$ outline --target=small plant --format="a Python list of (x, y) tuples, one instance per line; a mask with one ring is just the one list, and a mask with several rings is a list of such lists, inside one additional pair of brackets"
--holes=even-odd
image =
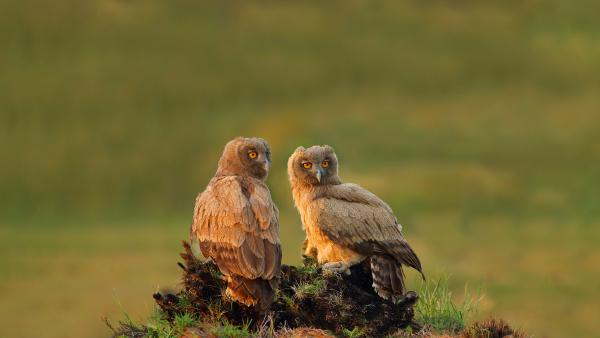
[(219, 337), (234, 338), (240, 338), (251, 337), (252, 335), (249, 328), (250, 326), (250, 322), (246, 322), (241, 326), (232, 325), (232, 324), (226, 321), (222, 321), (220, 325), (214, 326), (211, 332)]
[(277, 291), (278, 295), (277, 297), (283, 300), (284, 303), (289, 307), (295, 309), (297, 308), (297, 305), (294, 300), (294, 297), (289, 296), (279, 290)]
[(198, 319), (192, 314), (187, 313), (181, 314), (177, 314), (174, 318), (172, 323), (165, 319), (163, 312), (158, 309), (155, 309), (146, 325), (147, 331), (146, 337), (159, 338), (172, 338), (179, 337), (188, 327), (192, 327), (198, 324)]
[(273, 315), (269, 314), (260, 324), (258, 327), (254, 336), (257, 337), (263, 338), (264, 337), (275, 337), (277, 336), (275, 327), (275, 323), (273, 319)]
[(218, 269), (214, 268), (209, 270), (210, 273), (213, 278), (219, 280), (224, 278), (223, 274), (218, 270)]
[(180, 314), (175, 316), (174, 320), (174, 324), (175, 328), (178, 333), (182, 333), (186, 328), (191, 327), (197, 324), (198, 322), (197, 318), (192, 314), (186, 313), (182, 314)]
[(318, 269), (318, 265), (316, 261), (314, 259), (310, 258), (305, 258), (304, 260), (304, 264), (298, 267), (299, 272), (304, 274), (313, 275), (317, 273)]
[(355, 327), (351, 330), (344, 328), (343, 331), (344, 336), (348, 338), (356, 338), (363, 337), (365, 334), (365, 330), (359, 327)]
[(180, 308), (185, 309), (192, 307), (192, 302), (186, 294), (183, 294), (178, 297), (178, 304)]
[(295, 293), (295, 298), (300, 300), (310, 296), (315, 296), (320, 294), (323, 290), (325, 286), (325, 281), (322, 279), (316, 279), (311, 282), (304, 282), (297, 285), (292, 288)]
[(328, 295), (328, 299), (329, 303), (335, 306), (340, 306), (344, 305), (344, 301), (342, 292), (340, 291), (335, 291), (337, 292), (332, 292)]
[(209, 317), (215, 320), (220, 321), (224, 313), (223, 308), (222, 310), (222, 305), (221, 301), (217, 300), (210, 302), (208, 306), (208, 311)]
[(176, 328), (164, 318), (162, 313), (159, 309), (155, 309), (147, 325), (147, 337), (158, 338), (176, 338), (178, 335)]
[(420, 292), (420, 298), (415, 307), (415, 311), (417, 320), (435, 332), (449, 332), (454, 333), (465, 329), (467, 317), (474, 311), (480, 299), (473, 299), (465, 286), (464, 301), (459, 305), (454, 304), (452, 300), (452, 293), (448, 287), (448, 277), (446, 276), (436, 281), (423, 283)]

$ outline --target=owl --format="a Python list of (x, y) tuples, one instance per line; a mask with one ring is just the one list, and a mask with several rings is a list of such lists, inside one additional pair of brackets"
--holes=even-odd
[(298, 147), (288, 160), (288, 172), (295, 205), (300, 214), (303, 228), (307, 236), (304, 245), (304, 255), (315, 258), (327, 270), (349, 274), (349, 268), (366, 260), (371, 269), (374, 290), (381, 297), (396, 302), (402, 299), (405, 292), (404, 276), (402, 265), (407, 265), (419, 271), (424, 278), (420, 261), (401, 233), (402, 228), (389, 206), (374, 194), (356, 184), (342, 183), (338, 175), (338, 161), (332, 146), (314, 146), (307, 149)]
[(218, 169), (206, 188), (196, 199), (190, 238), (198, 242), (203, 255), (213, 260), (227, 280), (226, 294), (235, 301), (251, 306), (262, 312), (268, 309), (273, 300), (280, 276), (282, 254), (279, 235), (278, 209), (271, 199), (270, 191), (265, 183), (271, 164), (271, 154), (269, 146), (265, 140), (258, 138), (248, 138), (238, 137), (227, 143), (218, 164)]

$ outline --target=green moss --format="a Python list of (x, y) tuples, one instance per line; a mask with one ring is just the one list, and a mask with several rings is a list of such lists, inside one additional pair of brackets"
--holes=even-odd
[(365, 330), (359, 327), (354, 327), (352, 330), (346, 329), (344, 327), (343, 332), (344, 336), (348, 338), (356, 338), (365, 336)]

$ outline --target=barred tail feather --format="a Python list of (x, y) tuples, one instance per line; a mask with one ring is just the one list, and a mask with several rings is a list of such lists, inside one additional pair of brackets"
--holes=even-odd
[(275, 296), (275, 290), (277, 286), (276, 280), (252, 279), (248, 279), (238, 275), (231, 275), (229, 278), (226, 294), (235, 301), (242, 303), (248, 306), (255, 306), (259, 312), (264, 312), (268, 310)]
[(396, 302), (402, 299), (405, 292), (404, 275), (401, 265), (397, 263), (394, 259), (378, 255), (373, 255), (371, 258), (371, 267), (373, 282), (373, 288), (379, 296), (385, 299), (390, 299), (395, 302)]

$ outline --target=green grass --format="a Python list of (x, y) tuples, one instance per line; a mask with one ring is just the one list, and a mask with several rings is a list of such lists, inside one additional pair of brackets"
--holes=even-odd
[(278, 290), (277, 295), (277, 297), (279, 297), (283, 300), (285, 304), (291, 308), (296, 309), (297, 307), (297, 301), (296, 303), (294, 297), (286, 295)]
[(198, 323), (198, 319), (193, 315), (188, 313), (184, 313), (184, 314), (175, 316), (174, 323), (175, 328), (178, 332), (182, 332), (187, 328), (195, 325)]
[(300, 300), (309, 297), (317, 296), (323, 292), (325, 285), (325, 281), (322, 279), (315, 279), (314, 281), (301, 283), (293, 287), (293, 291), (295, 292), (294, 297)]
[(178, 337), (181, 332), (173, 325), (168, 321), (164, 319), (162, 313), (156, 309), (154, 313), (147, 324), (148, 331), (147, 335), (150, 338), (174, 338)]
[[(0, 75), (0, 324), (6, 336), (106, 337), (100, 316), (121, 317), (113, 295), (137, 318), (146, 318), (153, 308), (151, 293), (162, 287), (176, 287), (179, 275), (176, 262), (181, 240), (187, 238), (195, 195), (207, 184), (225, 142), (238, 134), (264, 136), (273, 146), (273, 170), (267, 182), (280, 209), (284, 262), (298, 265), (303, 235), (286, 178), (286, 159), (298, 145), (331, 143), (339, 154), (341, 179), (359, 183), (385, 199), (394, 209), (428, 276), (453, 275), (447, 288), (459, 296), (465, 283), (486, 286), (478, 317), (499, 316), (537, 336), (594, 336), (600, 329), (599, 291), (591, 281), (599, 279), (597, 245), (600, 240), (600, 132), (600, 106), (598, 1), (585, 0), (453, 2), (391, 1), (374, 2), (216, 3), (182, 1), (28, 0), (0, 2)], [(409, 271), (408, 288), (419, 283)]]
[(239, 338), (252, 337), (253, 335), (249, 329), (249, 323), (245, 325), (241, 326), (233, 325), (225, 321), (224, 320), (221, 324), (214, 327), (211, 332), (219, 337), (228, 338)]
[(415, 307), (416, 320), (426, 327), (431, 331), (441, 333), (457, 333), (464, 330), (467, 326), (469, 317), (476, 311), (479, 299), (472, 299), (466, 286), (462, 302), (457, 305), (452, 296), (452, 292), (449, 288), (448, 283), (448, 278), (447, 276), (434, 281), (424, 282), (419, 291), (419, 300)]

